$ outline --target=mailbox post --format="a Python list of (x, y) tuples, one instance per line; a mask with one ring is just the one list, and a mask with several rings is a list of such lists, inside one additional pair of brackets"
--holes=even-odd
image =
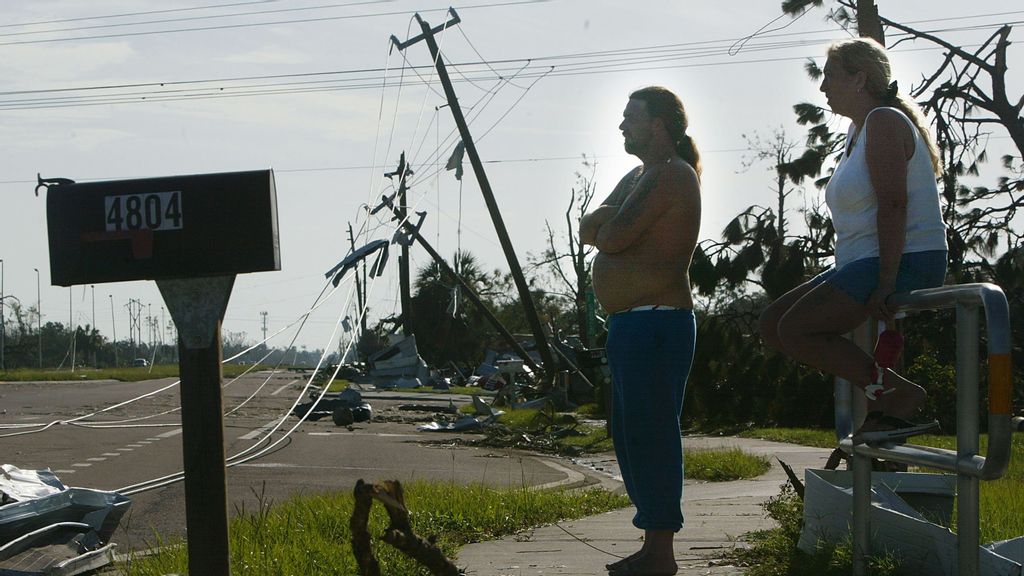
[(149, 279), (156, 281), (178, 330), (189, 569), (190, 574), (230, 575), (221, 366), (221, 324), (237, 273), (280, 270), (275, 183), (272, 170), (130, 180), (78, 183), (62, 179), (47, 182), (47, 214), (52, 282), (60, 286)]

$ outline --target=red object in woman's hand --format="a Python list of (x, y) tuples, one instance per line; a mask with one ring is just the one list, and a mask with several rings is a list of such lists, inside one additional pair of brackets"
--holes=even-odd
[(892, 368), (896, 363), (903, 349), (904, 341), (903, 337), (898, 331), (890, 329), (885, 329), (878, 337), (874, 352), (874, 357), (876, 365), (881, 368)]

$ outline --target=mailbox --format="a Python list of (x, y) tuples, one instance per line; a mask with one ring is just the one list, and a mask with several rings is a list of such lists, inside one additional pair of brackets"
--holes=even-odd
[(272, 170), (263, 170), (97, 182), (69, 183), (49, 186), (47, 197), (47, 215), (52, 284), (62, 286), (123, 281), (205, 277), (280, 270), (280, 257), (275, 184)]

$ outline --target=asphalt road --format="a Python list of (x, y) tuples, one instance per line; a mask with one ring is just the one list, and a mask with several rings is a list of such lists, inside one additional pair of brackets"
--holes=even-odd
[[(330, 418), (300, 423), (289, 411), (296, 401), (306, 402), (300, 375), (260, 373), (244, 377), (224, 387), (226, 454), (255, 453), (273, 443), (277, 444), (254, 460), (228, 468), (229, 511), (254, 510), (262, 503), (280, 502), (296, 494), (351, 490), (358, 478), (366, 481), (423, 479), (502, 486), (590, 483), (571, 463), (518, 452), (457, 446), (450, 442), (451, 434), (416, 431), (417, 424), (434, 419), (433, 412), (398, 410), (404, 404), (431, 404), (440, 408), (470, 401), (469, 396), (373, 391), (363, 393), (375, 412), (371, 422), (336, 428)], [(51, 468), (66, 485), (119, 491), (136, 484), (174, 474), (182, 470), (182, 443), (177, 386), (114, 409), (108, 408), (166, 387), (175, 381), (166, 379), (134, 383), (113, 382), (0, 383), (0, 462), (26, 469)], [(132, 506), (114, 537), (121, 551), (152, 547), (158, 534), (164, 539), (185, 535), (185, 499), (183, 484), (179, 482), (132, 495)], [(44, 428), (50, 422), (66, 422)]]

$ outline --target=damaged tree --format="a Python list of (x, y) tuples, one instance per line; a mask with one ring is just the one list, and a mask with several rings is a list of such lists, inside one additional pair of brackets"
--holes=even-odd
[(435, 576), (462, 576), (461, 572), (430, 539), (425, 539), (415, 534), (412, 528), (408, 510), (405, 505), (402, 486), (397, 480), (387, 481), (380, 484), (368, 484), (359, 479), (354, 489), (355, 504), (350, 522), (353, 551), (361, 576), (380, 576), (380, 566), (372, 551), (371, 538), (367, 528), (370, 511), (374, 499), (381, 502), (389, 515), (390, 523), (381, 536), (381, 540), (393, 546), (423, 565)]

